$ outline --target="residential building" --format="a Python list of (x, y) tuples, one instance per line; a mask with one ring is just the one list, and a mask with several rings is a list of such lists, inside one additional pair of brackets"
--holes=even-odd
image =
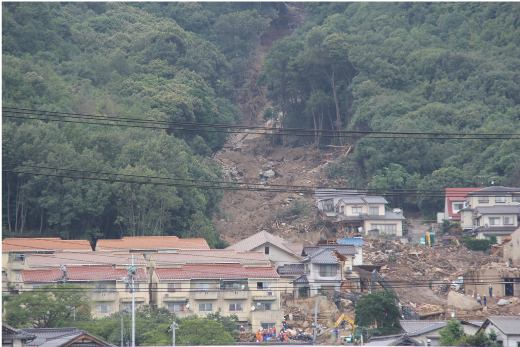
[(361, 265), (363, 264), (363, 247), (365, 244), (362, 238), (360, 237), (354, 237), (350, 238), (346, 237), (347, 238), (338, 238), (337, 240), (337, 244), (342, 245), (350, 245), (355, 247), (356, 252), (354, 260), (354, 266)]
[[(441, 337), (439, 331), (445, 328), (448, 322), (446, 321), (411, 320), (400, 320), (401, 326), (407, 335), (418, 341), (423, 343), (426, 346), (429, 340), (431, 346), (437, 346)], [(460, 321), (461, 324), (464, 331), (467, 335), (474, 335), (483, 322), (471, 321)]]
[[(41, 289), (44, 285), (63, 282), (76, 284), (88, 289), (89, 299), (94, 302), (93, 313), (94, 317), (102, 317), (121, 310), (131, 310), (132, 293), (125, 280), (128, 276), (127, 267), (128, 261), (126, 264), (108, 265), (67, 266), (63, 269), (59, 267), (45, 266), (42, 263), (38, 265), (41, 269), (22, 270), (21, 275), (20, 291), (24, 291), (36, 289)], [(136, 276), (134, 282), (136, 307), (150, 304), (149, 285), (149, 278), (146, 268), (146, 260), (140, 255), (138, 256), (134, 255), (134, 265), (137, 269)], [(97, 255), (92, 255), (93, 259)], [(33, 261), (37, 263), (38, 259)]]
[(11, 291), (15, 292), (19, 289), (21, 278), (21, 271), (26, 269), (25, 258), (31, 254), (46, 254), (78, 252), (92, 252), (92, 246), (88, 240), (63, 240), (60, 238), (7, 238), (2, 241), (2, 287), (3, 292)]
[(469, 270), (463, 275), (463, 281), (466, 294), (475, 297), (478, 293), (482, 298), (484, 295), (489, 296), (489, 286), (491, 285), (493, 289), (493, 296), (499, 297), (520, 296), (520, 270), (517, 268), (512, 268), (495, 264), (493, 264), (488, 266), (477, 269)]
[(204, 238), (193, 238), (181, 239), (176, 236), (136, 236), (134, 237), (124, 237), (121, 239), (99, 239), (96, 244), (95, 251), (103, 251), (139, 253), (144, 254), (146, 259), (152, 252), (167, 251), (177, 251), (181, 249), (211, 249)]
[(520, 346), (520, 316), (489, 316), (484, 322), (478, 332), (482, 331), (482, 329), (486, 333), (490, 333), (492, 329), (498, 334), (497, 341), (501, 346), (508, 347), (516, 347)]
[(503, 251), (503, 256), (504, 262), (508, 262), (511, 264), (520, 262), (520, 226), (510, 236), (510, 241), (504, 244)]
[(17, 330), (25, 334), (33, 336), (32, 339), (27, 340), (25, 346), (36, 347), (91, 347), (114, 346), (97, 337), (75, 327), (69, 328), (45, 328), (27, 329), (25, 328)]
[[(278, 267), (277, 272), (280, 276), (280, 282), (283, 289), (282, 292), (285, 293), (291, 293), (294, 298), (298, 297), (298, 290), (300, 286), (296, 283), (292, 282), (296, 279), (304, 275), (304, 271), (305, 269), (304, 264), (287, 264)], [(307, 289), (305, 289), (305, 293), (308, 293)], [(305, 285), (302, 286), (305, 287)]]
[(228, 247), (227, 249), (242, 252), (255, 252), (259, 251), (264, 253), (277, 269), (280, 266), (287, 264), (298, 264), (301, 257), (300, 255), (303, 249), (303, 245), (299, 243), (290, 243), (279, 237), (273, 235), (264, 230), (251, 236)]
[(443, 218), (444, 219), (456, 222), (461, 220), (461, 216), (459, 211), (466, 207), (467, 207), (466, 196), (470, 193), (484, 188), (445, 188), (445, 202), (444, 213), (442, 213), (442, 217), (439, 223), (442, 223)]
[[(239, 324), (247, 326), (254, 331), (261, 327), (268, 328), (281, 326), (284, 312), (281, 306), (280, 297), (280, 277), (272, 266), (267, 266), (262, 262), (255, 266), (255, 259), (247, 260), (248, 264), (235, 263), (217, 264), (178, 264), (166, 265), (163, 258), (163, 262), (158, 262), (153, 275), (154, 291), (157, 296), (157, 305), (174, 311), (179, 317), (183, 317), (194, 314), (203, 315), (220, 311), (222, 315), (236, 314), (239, 319)], [(154, 254), (151, 258), (155, 259), (158, 254)]]
[(25, 347), (27, 342), (36, 338), (36, 336), (34, 335), (13, 327), (2, 322), (2, 347)]
[(425, 345), (415, 339), (413, 339), (407, 334), (400, 334), (396, 335), (379, 336), (371, 337), (369, 342), (364, 344), (364, 346), (423, 346)]
[(482, 206), (495, 206), (502, 205), (500, 206), (509, 205), (517, 206), (520, 202), (520, 188), (512, 188), (500, 186), (491, 186), (474, 191), (467, 194), (466, 199), (467, 206), (473, 207)]
[[(327, 245), (312, 253), (302, 258), (300, 262), (304, 264), (304, 274), (290, 282), (300, 291), (302, 287), (308, 289), (307, 296), (312, 296), (322, 291), (332, 293), (340, 290), (342, 284), (346, 281), (359, 282), (359, 278), (356, 274), (352, 272), (354, 258), (356, 251), (353, 246), (336, 245), (331, 247)], [(315, 249), (308, 248), (309, 253)], [(337, 251), (335, 248), (342, 249)]]

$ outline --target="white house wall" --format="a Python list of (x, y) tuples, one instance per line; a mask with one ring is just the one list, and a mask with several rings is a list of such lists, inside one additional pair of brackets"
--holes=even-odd
[(364, 223), (364, 227), (365, 233), (367, 233), (369, 229), (370, 230), (376, 229), (371, 226), (374, 225), (385, 224), (389, 224), (396, 225), (396, 236), (402, 236), (402, 220), (391, 219), (387, 220), (381, 219), (377, 219), (379, 220), (365, 220)]
[(251, 250), (252, 251), (257, 251), (265, 253), (265, 247), (268, 246), (269, 248), (269, 254), (266, 255), (270, 261), (274, 262), (275, 270), (280, 266), (287, 264), (299, 264), (299, 259), (283, 250), (269, 243), (266, 243)]

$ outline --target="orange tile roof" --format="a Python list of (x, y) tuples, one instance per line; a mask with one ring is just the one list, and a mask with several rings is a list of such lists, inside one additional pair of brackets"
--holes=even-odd
[[(68, 266), (66, 268), (67, 276), (69, 281), (95, 281), (112, 280), (121, 281), (123, 277), (127, 277), (127, 269), (116, 269), (112, 266)], [(62, 273), (60, 268), (50, 268), (52, 269), (38, 270), (24, 270), (21, 272), (23, 281), (27, 283), (30, 282), (36, 283), (41, 282), (60, 282), (62, 278)], [(139, 268), (136, 274), (136, 281), (148, 281), (148, 275), (144, 268)]]
[(128, 265), (131, 261), (130, 257), (133, 256), (135, 265), (146, 265), (146, 260), (142, 254), (119, 253), (115, 253), (108, 251), (91, 251), (89, 252), (59, 252), (51, 254), (31, 254), (26, 256), (26, 263), (30, 268), (37, 267), (55, 267), (63, 265), (69, 266), (74, 265)]
[(175, 253), (153, 253), (152, 257), (157, 265), (178, 264), (206, 264), (229, 263), (252, 264), (263, 264), (270, 265), (271, 263), (265, 254), (261, 252), (237, 252), (233, 250), (215, 249), (211, 249), (207, 250), (180, 250)]
[(2, 241), (2, 252), (15, 251), (92, 251), (92, 246), (88, 240), (63, 240), (60, 238), (7, 238)]
[(99, 239), (97, 242), (96, 250), (104, 251), (105, 250), (147, 250), (170, 249), (210, 249), (210, 248), (205, 239), (201, 238), (185, 239), (180, 239), (176, 236), (138, 236), (136, 237), (124, 237), (121, 239)]
[(247, 267), (247, 268), (240, 264), (207, 264), (205, 265), (183, 265), (182, 267), (170, 268), (156, 268), (155, 271), (159, 280), (185, 279), (206, 278), (216, 279), (219, 278), (229, 279), (244, 278), (278, 278), (280, 277), (273, 267)]

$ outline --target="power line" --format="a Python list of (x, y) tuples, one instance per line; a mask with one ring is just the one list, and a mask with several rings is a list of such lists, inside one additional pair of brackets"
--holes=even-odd
[[(114, 126), (121, 126), (137, 128), (158, 129), (176, 131), (186, 131), (209, 132), (224, 133), (228, 134), (235, 133), (239, 133), (257, 135), (277, 135), (313, 137), (315, 136), (336, 138), (343, 137), (381, 139), (417, 139), (458, 140), (478, 139), (497, 140), (520, 139), (520, 134), (514, 134), (486, 133), (496, 137), (484, 137), (479, 134), (455, 133), (431, 133), (409, 132), (356, 131), (330, 130), (299, 129), (285, 128), (273, 128), (251, 127), (241, 129), (256, 129), (260, 128), (266, 131), (277, 131), (277, 133), (270, 133), (245, 131), (197, 129), (152, 126), (121, 124), (115, 124), (96, 122), (89, 122), (74, 120), (39, 118), (28, 117), (9, 115), (3, 115), (7, 118), (14, 118), (36, 120), (97, 125)], [(123, 118), (110, 117), (98, 118), (102, 116), (85, 116), (81, 117), (77, 116), (70, 117), (58, 115), (42, 114), (12, 111), (5, 111), (11, 113), (51, 117), (74, 118), (93, 120), (103, 120), (117, 122), (163, 124), (170, 124), (180, 126), (203, 127), (201, 128), (214, 127), (232, 129), (237, 126), (230, 126), (218, 124), (180, 122), (172, 122), (149, 120), (141, 120), (137, 119), (127, 120)], [(372, 134), (419, 135), (421, 136), (372, 136), (368, 137), (365, 135), (374, 135)], [(337, 135), (315, 135), (322, 132), (330, 132), (337, 133)], [(291, 131), (312, 132), (308, 134), (290, 133)], [(447, 136), (465, 136), (463, 137), (445, 137)], [(425, 136), (434, 136), (432, 137), (423, 137)]]

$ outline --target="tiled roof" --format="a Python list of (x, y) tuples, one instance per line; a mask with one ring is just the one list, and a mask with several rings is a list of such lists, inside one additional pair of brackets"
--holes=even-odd
[(340, 198), (340, 201), (342, 201), (346, 204), (362, 204), (366, 203), (361, 196), (353, 196), (351, 197), (344, 197)]
[(292, 283), (309, 283), (308, 279), (306, 275), (302, 275), (297, 278), (289, 282)]
[(41, 328), (39, 329), (21, 329), (27, 332), (36, 335), (36, 339), (27, 342), (26, 346), (51, 347), (62, 347), (70, 344), (79, 338), (89, 338), (96, 342), (86, 346), (112, 346), (112, 345), (95, 336), (90, 334), (83, 330), (79, 330), (78, 328)]
[(481, 214), (520, 214), (520, 206), (518, 205), (515, 206), (511, 205), (502, 205), (504, 206), (498, 205), (499, 206), (495, 205), (496, 206), (477, 206), (475, 209)]
[(431, 321), (409, 320), (400, 320), (400, 323), (404, 331), (410, 336), (415, 336), (419, 335), (436, 330), (441, 329), (445, 327), (447, 322), (445, 321)]
[(513, 233), (519, 227), (511, 226), (513, 227), (503, 226), (492, 226), (487, 228), (485, 227), (479, 227), (474, 230), (474, 232), (481, 232), (485, 235), (498, 235), (496, 236), (505, 235), (509, 235)]
[(209, 278), (214, 279), (221, 278), (225, 279), (242, 278), (278, 278), (280, 277), (272, 267), (245, 267), (240, 264), (221, 264), (217, 265), (211, 264), (206, 265), (182, 265), (181, 267), (163, 268), (156, 268), (155, 271), (159, 280), (185, 279)]
[(481, 196), (492, 196), (501, 193), (509, 193), (520, 192), (520, 188), (512, 188), (500, 186), (490, 186), (492, 187), (488, 187), (484, 188), (468, 193), (468, 195)]
[(332, 250), (327, 248), (324, 248), (320, 250), (302, 259), (301, 258), (301, 262), (305, 262), (310, 260), (312, 264), (337, 264), (339, 263), (337, 257), (334, 255)]
[(266, 243), (269, 243), (294, 256), (300, 258), (299, 254), (296, 253), (291, 249), (286, 246), (287, 242), (283, 239), (279, 237), (273, 235), (263, 230), (247, 238), (228, 247), (227, 249), (233, 249), (237, 251), (249, 251)]
[(490, 322), (506, 335), (520, 335), (520, 316), (488, 316), (487, 320), (484, 323), (481, 328), (485, 328)]
[(325, 199), (354, 195), (364, 195), (366, 191), (362, 190), (346, 190), (326, 189), (316, 189), (315, 192), (315, 199), (319, 201)]
[(286, 264), (277, 268), (277, 272), (280, 274), (303, 274), (304, 272), (304, 264)]
[(403, 220), (406, 218), (400, 213), (398, 213), (390, 211), (385, 211), (385, 215), (376, 215), (360, 214), (361, 218), (364, 220), (388, 220), (386, 219), (393, 220)]
[(365, 244), (362, 238), (358, 237), (353, 237), (355, 238), (342, 238), (344, 239), (339, 238), (337, 239), (337, 243), (341, 245), (347, 245), (360, 246), (364, 246)]
[(304, 247), (303, 248), (303, 244), (299, 243), (284, 243), (283, 245), (287, 248), (291, 250), (294, 253), (298, 255), (301, 254), (302, 251)]
[(355, 221), (362, 221), (363, 219), (361, 215), (346, 216), (344, 213), (333, 213), (332, 216), (336, 215), (341, 218), (340, 219), (344, 220)]
[(92, 246), (88, 240), (63, 240), (60, 238), (7, 238), (2, 241), (2, 252), (15, 251), (92, 251)]
[(138, 236), (136, 237), (124, 237), (121, 239), (98, 239), (96, 249), (99, 250), (144, 250), (175, 249), (211, 249), (204, 238), (180, 239), (175, 236)]
[(4, 323), (2, 323), (2, 338), (5, 339), (27, 339), (27, 340), (36, 338), (36, 336), (32, 334), (30, 334), (22, 330), (13, 327)]
[(115, 254), (113, 252), (101, 251), (92, 251), (88, 252), (59, 252), (51, 254), (31, 254), (26, 256), (26, 262), (29, 267), (55, 267), (63, 265), (69, 266), (70, 265), (126, 265), (131, 262), (130, 257), (133, 255), (135, 265), (146, 265), (146, 260), (142, 254)]
[[(112, 266), (66, 266), (67, 281), (87, 281), (120, 280), (127, 275), (127, 269), (116, 269)], [(62, 277), (62, 271), (58, 268), (49, 268), (51, 269), (39, 270), (24, 270), (21, 272), (22, 276), (22, 280), (26, 283), (33, 283), (54, 282), (61, 281)], [(139, 268), (136, 275), (136, 280), (139, 281), (148, 280), (148, 275), (144, 268)]]
[(366, 196), (362, 198), (364, 199), (366, 203), (379, 204), (386, 204), (388, 203), (384, 197), (378, 196)]
[(260, 252), (236, 252), (235, 250), (227, 249), (212, 249), (208, 250), (180, 250), (176, 253), (153, 253), (152, 257), (157, 265), (176, 264), (210, 264), (229, 263), (252, 264), (266, 264), (270, 265), (270, 261), (264, 253)]
[(345, 255), (353, 255), (357, 254), (357, 252), (354, 246), (350, 245), (318, 245), (320, 246), (316, 246), (304, 247), (304, 248), (302, 252), (302, 256), (310, 255), (311, 254), (315, 253), (321, 249), (330, 249), (338, 251), (340, 254)]
[(384, 197), (380, 196), (348, 196), (346, 197), (341, 197), (339, 200), (343, 201), (346, 204), (386, 204), (388, 203)]
[(366, 346), (423, 346), (423, 344), (413, 339), (407, 334), (398, 334), (400, 335), (386, 336), (381, 336), (371, 337), (369, 342), (364, 344)]

